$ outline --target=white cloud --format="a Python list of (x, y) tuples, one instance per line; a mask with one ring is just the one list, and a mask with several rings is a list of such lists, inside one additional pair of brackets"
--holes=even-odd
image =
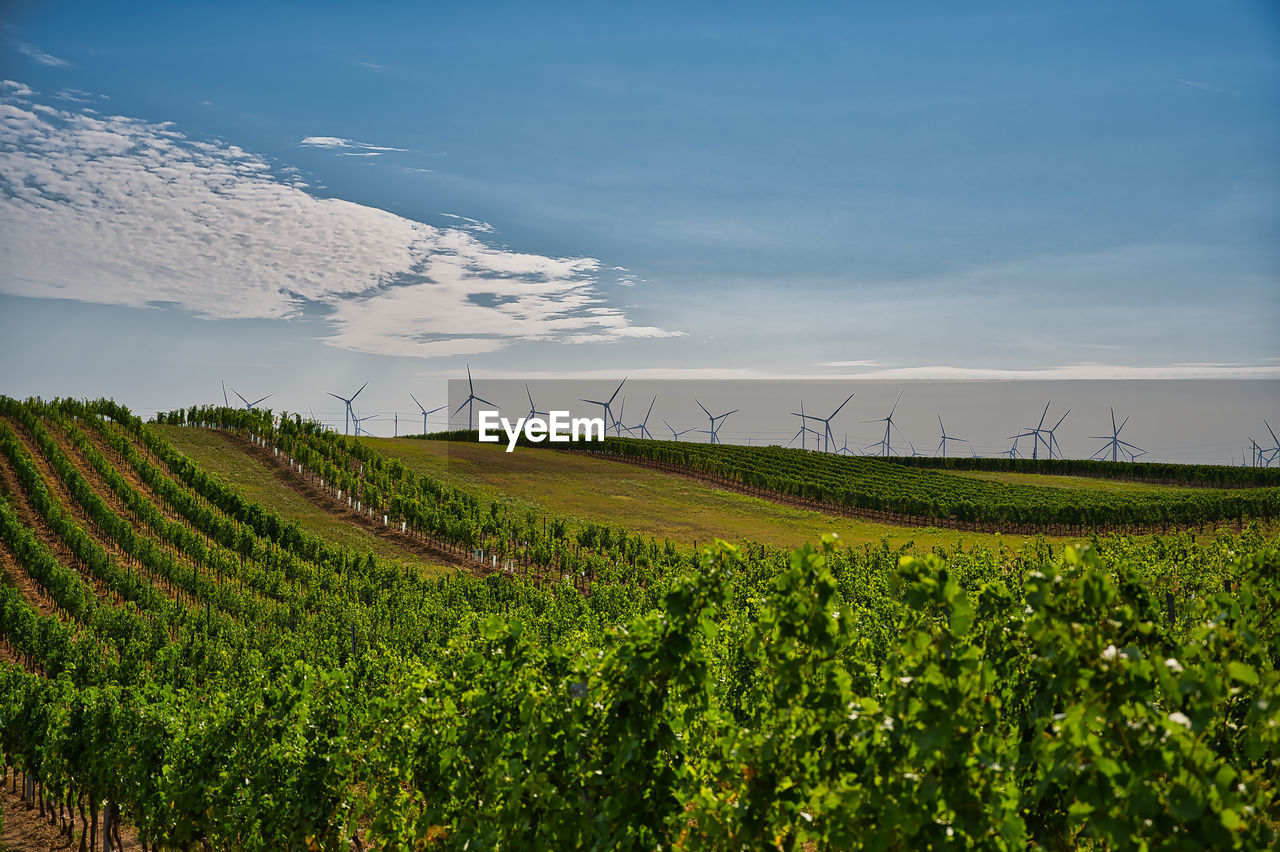
[(33, 90), (26, 85), (22, 83), (10, 80), (1, 80), (0, 87), (4, 88), (9, 95), (16, 97), (26, 97), (36, 94)]
[(385, 146), (379, 146), (338, 137), (318, 136), (309, 136), (298, 142), (302, 146), (329, 149), (348, 149), (369, 152), (404, 152), (409, 149)]
[(170, 304), (204, 318), (293, 318), (311, 304), (328, 314), (330, 345), (361, 352), (417, 356), (489, 352), (519, 340), (592, 342), (671, 335), (662, 329), (632, 326), (621, 309), (603, 303), (595, 276), (601, 265), (592, 258), (557, 258), (498, 249), (462, 229), (439, 228), (345, 200), (314, 198), (285, 177), (274, 176), (265, 160), (231, 145), (191, 140), (169, 126), (119, 116), (103, 117), (0, 100), (0, 292), (35, 298), (60, 298), (136, 307)]
[(81, 90), (73, 88), (63, 88), (56, 95), (57, 98), (75, 103), (88, 103), (92, 101), (94, 97), (91, 93)]
[(17, 50), (40, 64), (52, 67), (66, 67), (71, 64), (67, 61), (44, 52), (33, 46), (28, 44), (19, 42), (15, 45)]
[(443, 212), (439, 215), (459, 221), (462, 223), (460, 227), (473, 231), (483, 233), (493, 233), (496, 229), (489, 223), (473, 218), (451, 213)]

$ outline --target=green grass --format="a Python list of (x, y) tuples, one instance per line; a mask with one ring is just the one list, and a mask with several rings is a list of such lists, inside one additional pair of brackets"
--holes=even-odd
[(220, 431), (153, 424), (150, 428), (157, 430), (178, 450), (224, 481), (244, 497), (290, 521), (295, 521), (305, 530), (359, 553), (372, 552), (378, 559), (419, 566), (430, 572), (452, 570), (374, 535), (341, 515), (318, 506), (288, 486), (264, 463), (248, 454), (243, 447)]
[(932, 528), (897, 526), (802, 509), (715, 488), (685, 477), (591, 457), (524, 448), (506, 454), (501, 447), (471, 443), (377, 438), (362, 439), (384, 456), (398, 458), (416, 472), (478, 493), (487, 499), (509, 502), (541, 512), (608, 524), (686, 545), (718, 538), (736, 542), (753, 541), (791, 549), (833, 531), (849, 544), (878, 543), (886, 536), (893, 547), (913, 541), (918, 548), (951, 547), (959, 541), (1018, 547), (1026, 536), (984, 534)]

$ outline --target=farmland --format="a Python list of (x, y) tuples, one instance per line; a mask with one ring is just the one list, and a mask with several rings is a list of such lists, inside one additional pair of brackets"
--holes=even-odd
[[(68, 839), (122, 826), (146, 848), (772, 848), (1119, 847), (1142, 841), (1185, 848), (1269, 848), (1280, 816), (1280, 564), (1272, 489), (1068, 488), (986, 481), (944, 472), (684, 447), (682, 465), (733, 484), (852, 507), (871, 496), (914, 518), (1071, 526), (1073, 541), (897, 527), (790, 506), (621, 461), (524, 449), (504, 458), (467, 444), (348, 439), (299, 420), (220, 408), (189, 408), (147, 425), (114, 402), (0, 400), (0, 553), (8, 582), (0, 590), (6, 662), (0, 670), (0, 746), (10, 780)], [(1108, 526), (1170, 524), (1169, 533), (1094, 535), (1093, 512)], [(617, 455), (671, 450), (611, 445)], [(855, 542), (818, 538), (828, 524)]]

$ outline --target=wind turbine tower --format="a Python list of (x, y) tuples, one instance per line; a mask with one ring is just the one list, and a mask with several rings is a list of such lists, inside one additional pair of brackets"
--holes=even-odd
[(949, 436), (945, 431), (945, 427), (939, 413), (938, 418), (941, 431), (941, 440), (939, 446), (943, 459), (947, 457), (947, 441), (956, 441), (965, 442), (965, 439), (954, 436)]
[(467, 367), (467, 373), (469, 393), (468, 397), (463, 401), (453, 413), (454, 417), (461, 411), (463, 407), (467, 407), (468, 413), (467, 429), (468, 431), (472, 428), (473, 418), (473, 402), (481, 402), (487, 405), (496, 406), (495, 404), (475, 395), (474, 391), (474, 387), (468, 364)]
[(419, 401), (417, 401), (415, 396), (411, 394), (411, 398), (419, 408), (423, 417), (423, 435), (427, 434), (427, 419), (429, 415), (444, 409), (447, 409), (447, 404), (428, 411), (422, 405)]

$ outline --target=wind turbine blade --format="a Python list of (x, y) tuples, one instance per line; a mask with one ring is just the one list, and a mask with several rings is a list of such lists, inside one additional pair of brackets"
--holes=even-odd
[(232, 392), (240, 398), (242, 402), (244, 402), (246, 406), (250, 404), (246, 398), (233, 388), (232, 387)]
[(423, 412), (427, 415), (433, 414), (438, 411), (447, 409), (447, 404), (436, 408), (429, 411)]
[(1113, 423), (1113, 430), (1118, 437), (1119, 432), (1122, 431), (1129, 418), (1130, 417), (1126, 416), (1118, 429), (1114, 429), (1114, 420)]
[(1111, 406), (1110, 410), (1113, 428), (1113, 433), (1119, 432), (1116, 428), (1114, 412), (1114, 408)]
[(349, 400), (331, 392), (326, 392), (331, 396), (345, 403), (349, 404)]
[(607, 402), (585, 399), (580, 398), (580, 400), (587, 403), (592, 404), (603, 406), (607, 406)]
[(1049, 430), (1051, 434), (1057, 429), (1069, 414), (1071, 409), (1068, 409), (1051, 430)]
[(1280, 438), (1277, 438), (1276, 433), (1272, 429), (1267, 421), (1264, 418), (1264, 424), (1267, 428), (1277, 446), (1280, 447)]
[(224, 406), (229, 408), (229, 401), (226, 393), (226, 389), (225, 382), (222, 382), (222, 388), (224, 396)]
[(904, 392), (900, 392), (900, 393), (893, 406), (890, 413), (889, 418), (891, 418), (896, 411), (897, 405), (900, 401)]
[(426, 414), (426, 410), (419, 401), (417, 401), (415, 396), (411, 393), (411, 398), (417, 405), (424, 415)]
[(455, 416), (459, 413), (470, 404), (472, 398), (468, 398), (468, 399), (462, 402), (456, 410), (454, 410), (451, 416)]
[(361, 387), (353, 396), (350, 401), (352, 401), (367, 387), (368, 381), (366, 381)]
[(738, 413), (741, 409), (736, 409), (731, 411), (730, 411), (718, 416), (716, 419), (721, 419), (730, 416), (731, 414)]
[(474, 400), (480, 402), (497, 407), (496, 404), (482, 398), (472, 396)]
[(651, 401), (651, 405), (650, 405), (645, 417), (642, 425), (647, 423), (649, 417), (656, 402), (656, 394)]
[(627, 379), (627, 377), (624, 377), (609, 399), (610, 405), (615, 398), (616, 398), (622, 387)]
[(708, 417), (714, 419), (710, 413), (706, 408), (706, 407), (701, 404), (699, 400), (695, 399), (695, 401)]
[(473, 395), (474, 388), (473, 387), (472, 379), (468, 363), (466, 367), (469, 389), (469, 395)]
[(526, 391), (532, 410), (535, 406), (527, 383), (524, 384)]
[(252, 403), (250, 403), (251, 407), (259, 404), (263, 402), (272, 395), (269, 394)]
[(841, 403), (828, 419), (833, 419), (847, 403), (851, 400), (854, 395), (852, 392), (846, 399), (845, 401)]
[(1048, 409), (1051, 404), (1051, 399), (1046, 405), (1038, 426), (1036, 427), (1037, 429), (1042, 428)]

